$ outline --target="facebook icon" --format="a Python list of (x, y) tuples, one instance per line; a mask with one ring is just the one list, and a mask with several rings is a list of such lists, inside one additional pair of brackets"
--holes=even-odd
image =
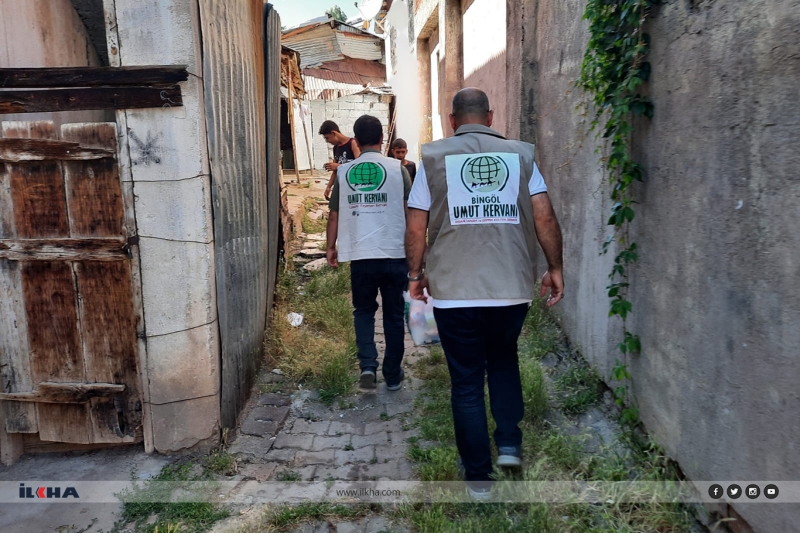
[(721, 485), (717, 484), (714, 484), (709, 487), (708, 493), (710, 498), (715, 499), (715, 500), (721, 498), (723, 494), (723, 489)]

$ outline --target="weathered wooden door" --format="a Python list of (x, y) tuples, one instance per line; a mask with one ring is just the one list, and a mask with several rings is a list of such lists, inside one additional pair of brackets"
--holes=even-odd
[(0, 124), (0, 378), (0, 399), (7, 435), (26, 434), (25, 440), (58, 442), (82, 444), (136, 442), (142, 439), (142, 412), (139, 376), (137, 370), (137, 328), (129, 246), (135, 243), (135, 227), (126, 216), (123, 187), (117, 165), (116, 128), (114, 123), (64, 124), (58, 135), (52, 122), (4, 122)]

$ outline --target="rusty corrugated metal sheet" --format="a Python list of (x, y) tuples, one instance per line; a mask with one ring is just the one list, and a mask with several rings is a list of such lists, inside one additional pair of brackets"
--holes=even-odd
[(268, 221), (268, 209), (264, 57), (263, 36), (264, 0), (238, 0), (234, 2), (219, 2), (215, 0), (200, 0), (203, 55), (203, 77), (211, 174), (218, 317), (221, 347), (221, 412), (223, 426), (233, 427), (249, 393), (263, 350), (263, 340), (274, 279), (270, 279), (278, 252), (270, 247), (270, 234), (278, 231)]
[(367, 86), (357, 83), (340, 83), (335, 81), (308, 76), (304, 76), (304, 82), (306, 90), (306, 95), (305, 99), (310, 100), (320, 99), (325, 100), (331, 100), (345, 96), (367, 92), (371, 92), (377, 94), (392, 95), (392, 88), (384, 84)]
[(360, 59), (375, 61), (380, 61), (384, 58), (383, 45), (383, 40), (377, 37), (368, 35), (360, 35), (338, 32), (336, 35), (338, 46), (344, 56)]
[(328, 24), (322, 24), (311, 30), (289, 37), (284, 36), (282, 40), (283, 44), (300, 53), (301, 63), (301, 68), (313, 67), (327, 61), (333, 61), (341, 58), (342, 52), (334, 31)]
[(358, 93), (364, 90), (364, 86), (359, 79), (354, 83), (342, 83), (326, 79), (317, 78), (310, 76), (304, 76), (304, 83), (306, 90), (306, 99), (310, 100), (321, 99), (329, 100), (344, 96)]

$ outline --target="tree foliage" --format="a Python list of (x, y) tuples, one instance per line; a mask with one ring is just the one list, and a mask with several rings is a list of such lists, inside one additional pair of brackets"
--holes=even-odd
[(331, 18), (335, 19), (342, 22), (346, 22), (348, 16), (344, 12), (338, 5), (334, 5), (334, 6), (326, 11), (326, 15)]

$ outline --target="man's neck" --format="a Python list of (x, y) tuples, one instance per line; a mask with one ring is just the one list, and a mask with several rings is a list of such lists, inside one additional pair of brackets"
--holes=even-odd
[(366, 152), (374, 152), (381, 153), (381, 145), (366, 145), (362, 147), (361, 148), (361, 152), (362, 154)]
[(338, 140), (337, 141), (337, 146), (342, 146), (350, 142), (351, 138), (347, 137), (342, 134), (340, 134), (340, 136)]

